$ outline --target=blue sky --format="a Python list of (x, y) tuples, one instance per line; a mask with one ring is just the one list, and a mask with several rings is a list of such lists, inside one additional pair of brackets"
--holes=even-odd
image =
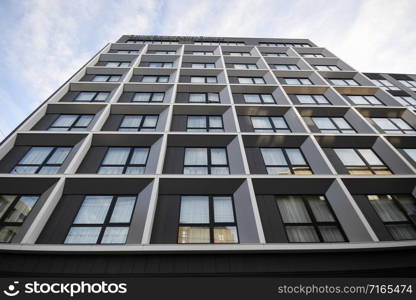
[(361, 71), (408, 73), (416, 73), (416, 19), (414, 15), (416, 8), (415, 0), (245, 0), (198, 0), (194, 1), (170, 0), (157, 1), (149, 0), (130, 1), (126, 0), (0, 0), (0, 27), (2, 33), (0, 43), (0, 140), (13, 129), (36, 107), (54, 91), (94, 54), (107, 43), (115, 40), (123, 34), (198, 35), (308, 38), (333, 52), (349, 64)]

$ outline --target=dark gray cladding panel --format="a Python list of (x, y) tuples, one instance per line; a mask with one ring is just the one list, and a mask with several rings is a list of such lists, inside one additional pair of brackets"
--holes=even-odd
[(327, 190), (335, 179), (329, 178), (272, 178), (268, 179), (264, 178), (258, 179), (253, 179), (253, 183), (254, 189), (256, 194), (264, 195), (265, 194), (287, 194), (291, 195), (314, 194), (325, 194)]
[(64, 194), (132, 194), (137, 194), (147, 186), (153, 179), (147, 178), (111, 178), (101, 178), (95, 177), (93, 178), (68, 178), (65, 185), (64, 190)]
[(77, 171), (77, 173), (86, 174), (92, 174), (97, 172), (102, 162), (107, 151), (108, 147), (91, 147), (86, 155)]
[(117, 131), (119, 128), (122, 121), (124, 117), (124, 115), (116, 114), (111, 114), (108, 118), (106, 122), (101, 130), (104, 131)]
[(266, 168), (264, 162), (261, 152), (259, 148), (253, 148), (249, 147), (251, 148), (245, 148), (246, 155), (250, 170), (250, 173), (255, 174), (267, 174)]
[(25, 177), (20, 178), (2, 177), (0, 180), (0, 189), (1, 193), (12, 194), (41, 194), (44, 192), (59, 180), (56, 178), (23, 178)]
[(244, 181), (244, 179), (234, 178), (223, 178), (201, 179), (190, 179), (172, 178), (168, 179), (160, 179), (159, 194), (188, 194), (192, 195), (203, 194), (231, 194), (235, 192)]
[(164, 169), (163, 173), (168, 174), (179, 174), (183, 173), (184, 157), (184, 147), (168, 147), (166, 151)]
[(262, 224), (263, 229), (265, 237), (267, 243), (287, 243), (288, 241), (277, 205), (276, 201), (276, 197), (273, 195), (256, 195), (257, 202)]
[(0, 162), (0, 173), (9, 173), (14, 167), (23, 157), (26, 153), (32, 147), (28, 146), (14, 146)]
[(177, 244), (177, 235), (180, 207), (180, 195), (159, 195), (156, 213), (154, 221), (153, 226), (151, 241), (152, 244)]
[(344, 178), (342, 179), (351, 194), (400, 194), (411, 194), (415, 186), (416, 182), (415, 178), (384, 178), (380, 177), (376, 178), (373, 178)]
[(46, 115), (42, 117), (42, 119), (31, 129), (34, 130), (47, 130), (55, 121), (59, 116), (59, 114), (46, 114)]

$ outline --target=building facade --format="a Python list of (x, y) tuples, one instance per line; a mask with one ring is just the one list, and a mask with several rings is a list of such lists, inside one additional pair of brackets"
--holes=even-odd
[(87, 275), (108, 276), (182, 276), (205, 275), (230, 276), (268, 275), (371, 276), (408, 276), (416, 273), (416, 75), (360, 73), (329, 51), (305, 39), (240, 38), (165, 36), (122, 36), (117, 42), (106, 45), (2, 142), (0, 149), (0, 271), (2, 275), (51, 276)]

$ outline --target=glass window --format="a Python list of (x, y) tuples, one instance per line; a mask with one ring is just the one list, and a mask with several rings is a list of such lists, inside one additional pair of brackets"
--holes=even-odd
[(132, 99), (132, 102), (162, 102), (164, 98), (165, 94), (164, 92), (139, 92), (135, 93)]
[(273, 132), (284, 133), (291, 132), (284, 118), (285, 117), (271, 117), (255, 116), (251, 116), (251, 119), (253, 127), (255, 132)]
[(344, 118), (340, 117), (312, 117), (312, 119), (316, 126), (322, 134), (323, 133), (354, 133), (355, 131)]
[(65, 244), (122, 244), (126, 242), (128, 232), (136, 200), (136, 196), (119, 196), (101, 195), (99, 196), (85, 196), (84, 200), (65, 239)]
[(282, 175), (297, 174), (301, 175), (310, 174), (314, 174), (305, 159), (300, 149), (296, 148), (260, 148), (266, 169), (268, 174), (275, 175)]
[(355, 80), (351, 79), (329, 79), (332, 83), (333, 85), (344, 86), (359, 86), (359, 85)]
[(155, 131), (158, 119), (158, 115), (125, 115), (123, 118), (122, 122), (120, 124), (119, 131)]
[(206, 77), (200, 76), (191, 76), (191, 83), (217, 83), (217, 77), (213, 76), (204, 76)]
[(387, 134), (416, 134), (416, 130), (413, 128), (402, 119), (400, 118), (371, 118), (374, 123), (383, 131)]
[(187, 116), (187, 131), (190, 132), (223, 132), (224, 130), (222, 118), (222, 116)]
[(387, 229), (394, 240), (412, 240), (416, 239), (416, 228), (411, 218), (416, 215), (416, 201), (414, 197), (410, 195), (393, 195), (388, 194), (384, 195), (366, 195), (366, 197)]
[(349, 174), (357, 175), (361, 175), (374, 174), (380, 175), (393, 174), (389, 169), (374, 152), (370, 149), (339, 148), (334, 149), (334, 150), (338, 157), (346, 168)]
[(82, 131), (86, 130), (92, 120), (94, 116), (95, 115), (69, 115), (61, 114), (48, 129), (50, 131)]
[(278, 208), (283, 221), (287, 236), (289, 242), (302, 243), (307, 242), (311, 243), (322, 242), (345, 242), (347, 240), (328, 203), (328, 202), (324, 196), (318, 196), (314, 195), (310, 196), (289, 196), (279, 195), (276, 198)]
[(375, 105), (373, 106), (381, 105), (385, 105), (374, 96), (368, 95), (348, 95), (348, 97), (354, 105)]
[(416, 150), (414, 147), (413, 149), (407, 148), (408, 149), (403, 149), (408, 156), (416, 162)]
[(106, 100), (110, 93), (108, 92), (80, 92), (74, 99), (74, 101), (79, 102), (102, 102)]
[(31, 147), (29, 151), (25, 155), (19, 162), (12, 170), (11, 173), (22, 174), (56, 174), (59, 170), (62, 164), (70, 152), (72, 148), (70, 147)]
[(264, 79), (261, 77), (238, 77), (238, 82), (241, 84), (264, 84), (266, 83)]
[(270, 94), (243, 94), (244, 99), (245, 103), (254, 103), (271, 104), (275, 103), (275, 101), (272, 95)]
[(149, 83), (165, 83), (169, 82), (169, 76), (158, 76), (144, 75), (142, 79), (142, 82)]
[(20, 228), (23, 223), (38, 200), (40, 196), (34, 195), (0, 195), (0, 243), (7, 243), (12, 241), (12, 240), (18, 232)]
[(273, 68), (279, 70), (300, 70), (300, 69), (297, 65), (293, 64), (275, 64), (271, 65), (272, 67)]
[(238, 238), (236, 222), (234, 217), (233, 200), (231, 196), (182, 196), (181, 201), (180, 216), (178, 236), (178, 244), (199, 243), (238, 243)]
[(220, 98), (218, 93), (191, 93), (189, 97), (189, 102), (192, 103), (218, 103), (220, 102)]
[(109, 147), (105, 156), (97, 172), (99, 174), (144, 174), (146, 166), (148, 154), (150, 149), (147, 147)]
[(189, 174), (204, 175), (209, 174), (226, 175), (230, 173), (229, 170), (227, 154), (226, 148), (185, 148), (185, 154), (183, 174)]
[(314, 84), (309, 80), (311, 79), (305, 78), (283, 78), (286, 84), (293, 85), (310, 85)]

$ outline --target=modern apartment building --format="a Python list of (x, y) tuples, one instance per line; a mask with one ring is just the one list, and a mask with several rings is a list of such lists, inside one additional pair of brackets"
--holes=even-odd
[(361, 73), (327, 50), (306, 39), (249, 38), (165, 36), (122, 36), (118, 41), (105, 46), (5, 139), (0, 146), (0, 271), (1, 275), (50, 276), (189, 276), (197, 275), (238, 276), (261, 275), (286, 276), (313, 275), (324, 276), (408, 276), (416, 273), (416, 75)]

